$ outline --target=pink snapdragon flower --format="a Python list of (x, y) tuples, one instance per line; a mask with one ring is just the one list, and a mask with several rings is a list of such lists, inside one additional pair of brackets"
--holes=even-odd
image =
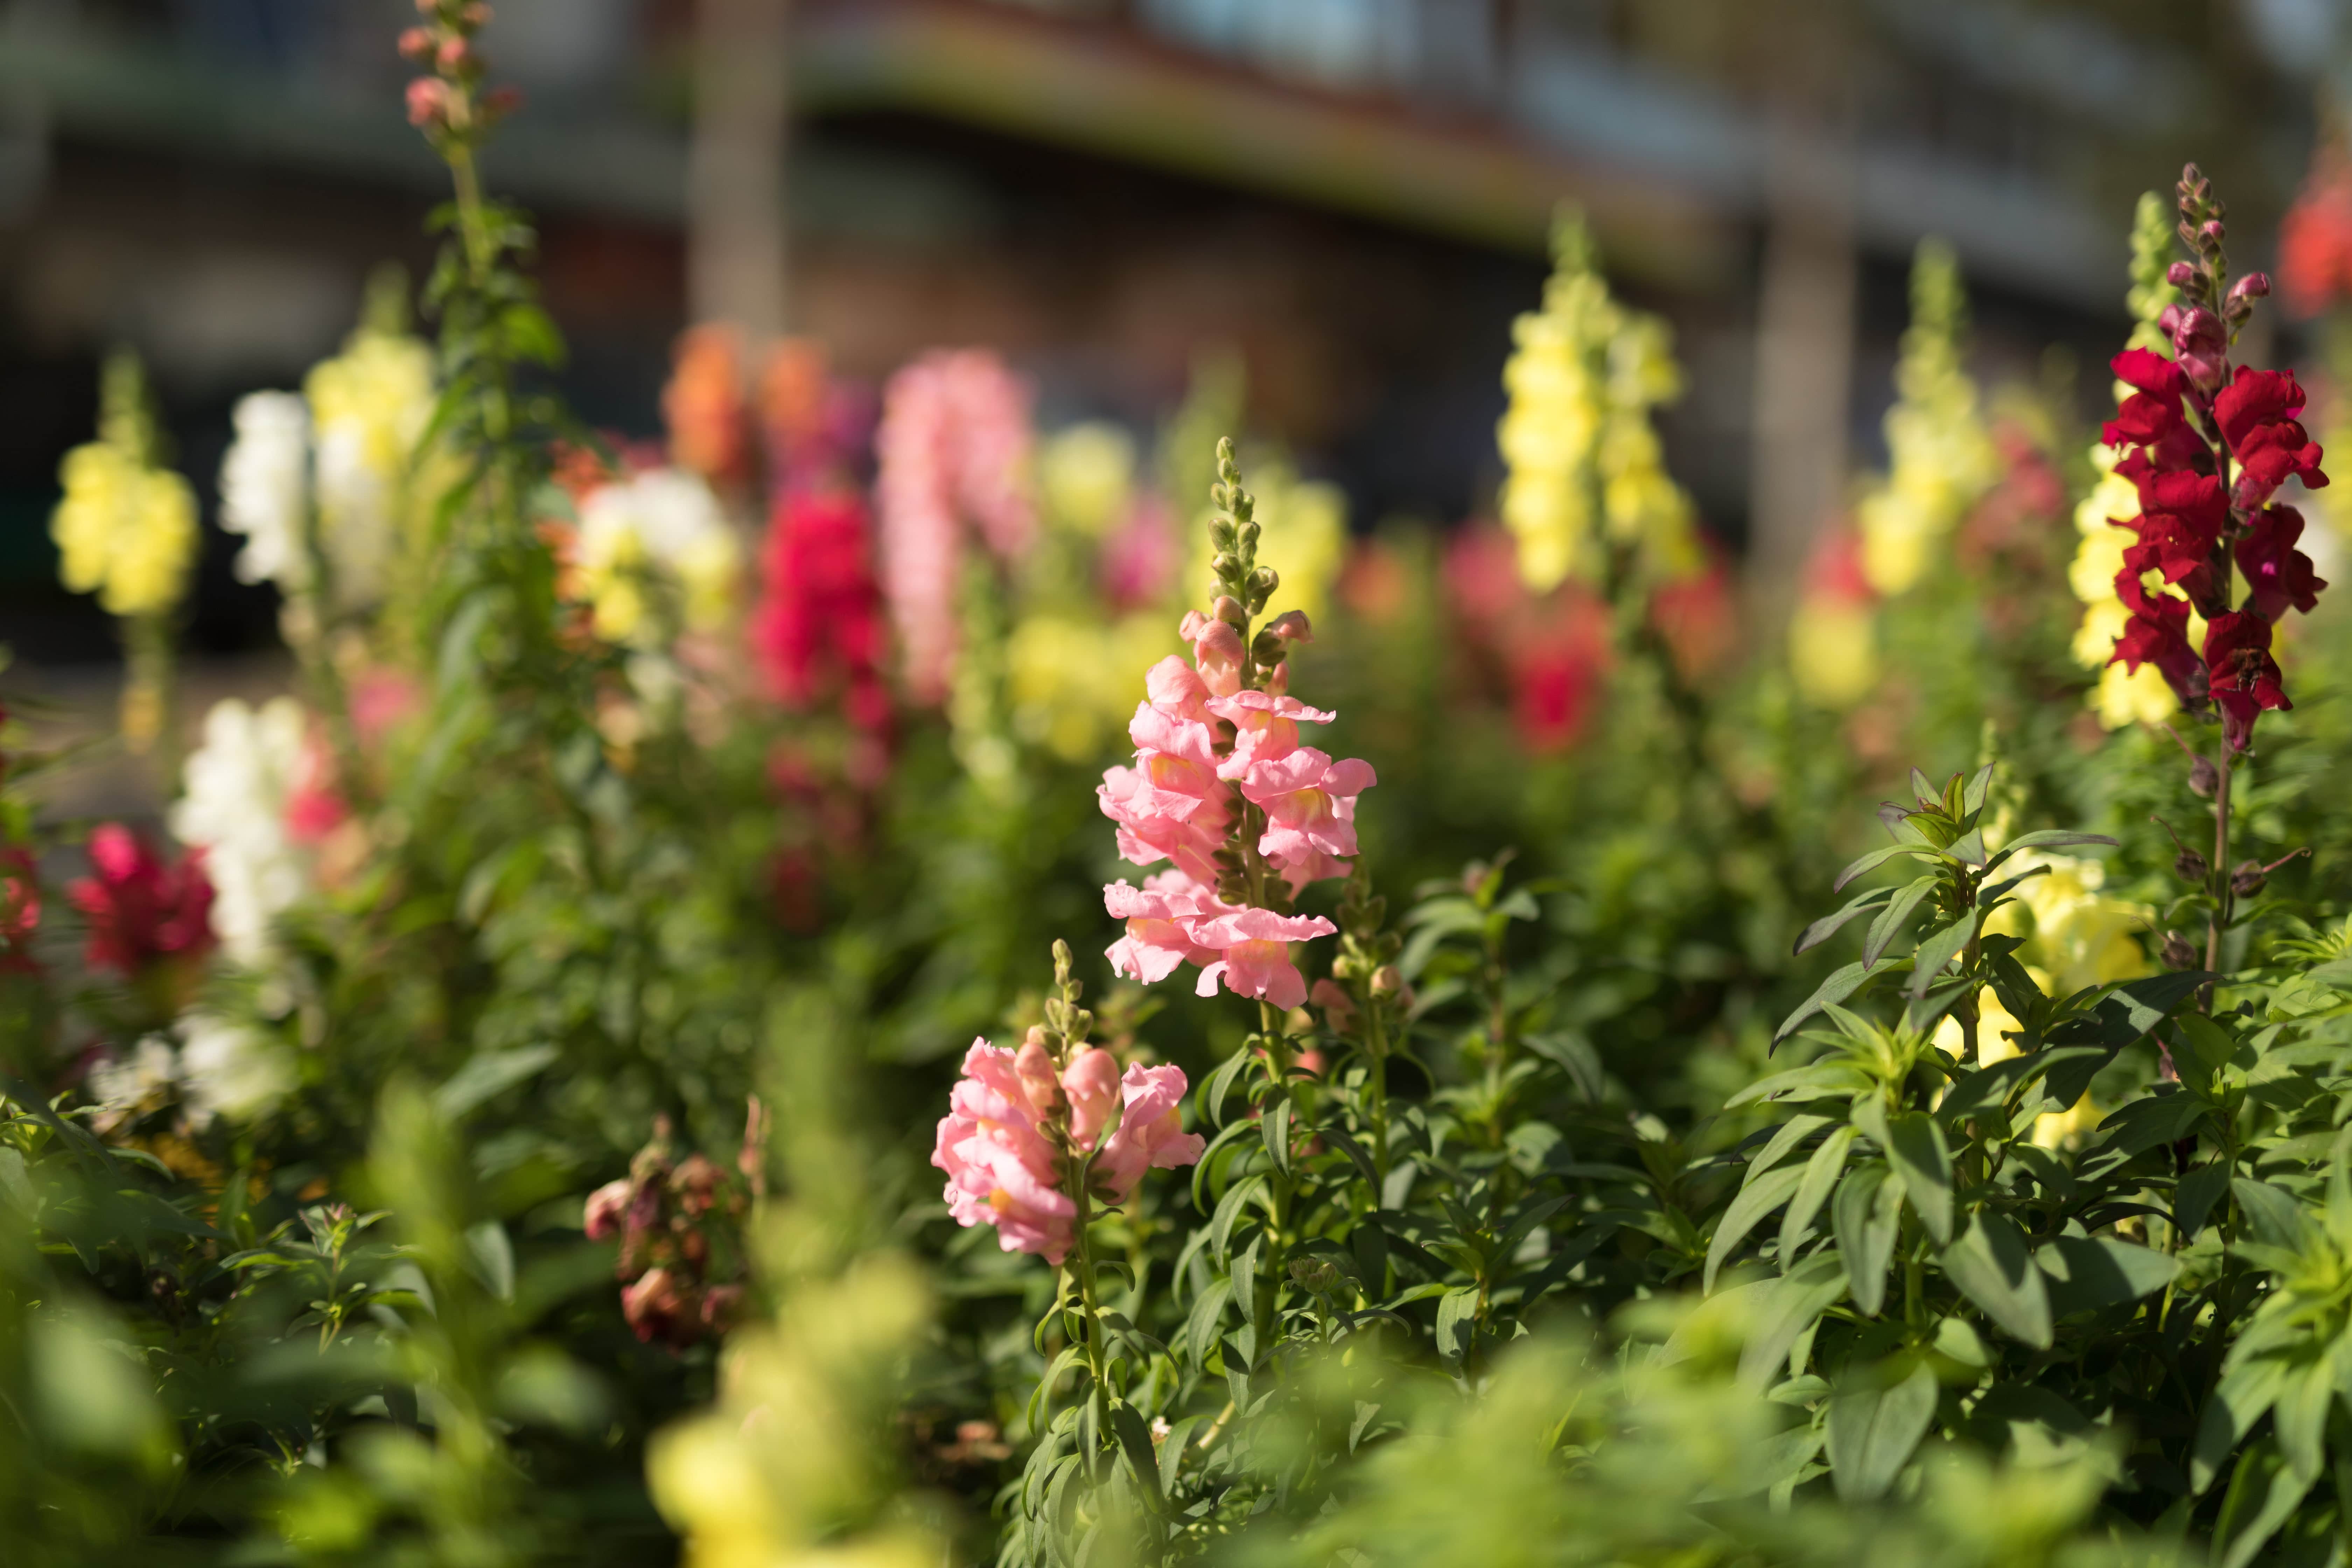
[(929, 353), (898, 372), (887, 386), (877, 439), (882, 581), (900, 643), (908, 688), (918, 701), (936, 703), (945, 697), (956, 654), (956, 595), (963, 531), (971, 526), (992, 552), (1008, 561), (1024, 553), (1034, 537), (1035, 519), (1026, 487), (1032, 441), (1029, 391), (994, 354), (979, 349)]
[(1127, 933), (1106, 951), (1115, 972), (1148, 984), (1168, 977), (1181, 963), (1191, 963), (1202, 968), (1196, 990), (1202, 996), (1214, 994), (1220, 982), (1238, 995), (1261, 998), (1286, 1010), (1306, 1001), (1306, 983), (1290, 957), (1289, 943), (1335, 932), (1337, 928), (1320, 916), (1284, 916), (1272, 910), (1226, 904), (1209, 888), (1177, 869), (1149, 877), (1140, 889), (1120, 880), (1105, 888), (1106, 911), (1127, 921)]
[[(949, 1173), (944, 1197), (960, 1226), (993, 1225), (1003, 1250), (1033, 1252), (1059, 1267), (1076, 1240), (1076, 1203), (1061, 1186), (1067, 1173), (1046, 1128), (1064, 1116), (1070, 1146), (1080, 1154), (1094, 1153), (1091, 1185), (1105, 1203), (1124, 1204), (1147, 1169), (1192, 1164), (1205, 1149), (1202, 1138), (1181, 1132), (1177, 1109), (1188, 1086), (1181, 1068), (1129, 1067), (1122, 1078), (1114, 1057), (1097, 1047), (1081, 1049), (1057, 1078), (1045, 1047), (1033, 1038), (1016, 1052), (974, 1040), (939, 1128), (932, 1163)], [(1106, 1140), (1100, 1135), (1118, 1105), (1119, 1123)]]
[(962, 1076), (951, 1092), (950, 1113), (939, 1122), (932, 1163), (948, 1173), (944, 1197), (958, 1223), (965, 1227), (984, 1224), (997, 1227), (1003, 1250), (1034, 1252), (1058, 1267), (1074, 1240), (1076, 1203), (1058, 1189), (1059, 1158), (1042, 1128), (1052, 1111), (1050, 1063), (1041, 1086), (1034, 1064), (1027, 1074), (1019, 1070), (1018, 1058), (1032, 1048), (1043, 1058), (1043, 1047), (1024, 1047), (1022, 1054), (975, 1040), (966, 1056)]
[[(1124, 1104), (1119, 1125), (1103, 1144), (1092, 1165), (1092, 1183), (1107, 1202), (1115, 1205), (1126, 1203), (1149, 1168), (1174, 1169), (1196, 1163), (1205, 1151), (1204, 1138), (1181, 1131), (1178, 1109), (1188, 1088), (1186, 1077), (1177, 1066), (1129, 1066), (1118, 1082)], [(1064, 1079), (1066, 1087), (1083, 1068), (1091, 1078), (1117, 1066), (1108, 1052), (1095, 1048), (1081, 1052)]]
[[(1330, 723), (1337, 716), (1286, 695), (1287, 661), (1276, 665), (1263, 689), (1244, 689), (1243, 612), (1231, 599), (1220, 598), (1210, 614), (1188, 612), (1179, 631), (1193, 648), (1194, 666), (1173, 655), (1152, 668), (1129, 733), (1136, 747), (1135, 766), (1107, 769), (1098, 795), (1104, 813), (1115, 821), (1121, 857), (1140, 867), (1172, 860), (1175, 868), (1146, 879), (1140, 889), (1118, 880), (1105, 889), (1106, 910), (1127, 923), (1127, 932), (1107, 951), (1115, 972), (1153, 984), (1188, 962), (1201, 968), (1200, 994), (1225, 988), (1286, 1009), (1304, 1003), (1307, 986), (1289, 952), (1292, 942), (1335, 932), (1329, 921), (1226, 903), (1217, 896), (1218, 859), (1244, 801), (1265, 811), (1268, 822), (1254, 847), (1295, 894), (1310, 881), (1347, 874), (1346, 859), (1358, 852), (1354, 816), (1357, 796), (1377, 781), (1370, 766), (1358, 759), (1340, 762), (1300, 742), (1300, 723)], [(1282, 641), (1312, 641), (1307, 616), (1290, 611), (1264, 628)]]
[(1286, 753), (1255, 763), (1240, 780), (1242, 795), (1266, 812), (1269, 823), (1258, 847), (1277, 868), (1320, 863), (1321, 858), (1348, 858), (1359, 853), (1353, 819), (1358, 795), (1377, 782), (1373, 768), (1359, 759), (1338, 761), (1314, 747), (1297, 746)]

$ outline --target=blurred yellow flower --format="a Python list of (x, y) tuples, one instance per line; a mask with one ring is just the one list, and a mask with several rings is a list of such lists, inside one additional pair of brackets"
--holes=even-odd
[(1937, 547), (2000, 476), (2000, 458), (1982, 417), (1977, 386), (1963, 368), (1961, 348), (1967, 308), (1955, 255), (1942, 241), (1930, 239), (1919, 245), (1912, 273), (1912, 318), (1896, 372), (1898, 400), (1884, 419), (1891, 465), (1885, 480), (1857, 505), (1864, 574), (1874, 589), (1890, 597), (1912, 587), (1927, 574)]
[[(740, 565), (740, 548), (706, 480), (686, 469), (652, 468), (593, 491), (581, 505), (574, 589), (592, 609), (594, 629), (606, 641), (652, 647), (665, 642), (680, 628), (705, 632), (723, 626), (731, 613)], [(662, 600), (656, 587), (668, 591), (677, 608), (667, 616), (654, 613)]]
[(1144, 695), (1143, 672), (1180, 646), (1166, 616), (1146, 612), (1106, 625), (1045, 612), (1026, 618), (1013, 628), (1005, 650), (1013, 728), (1026, 740), (1042, 744), (1065, 762), (1099, 762), (1108, 751), (1126, 752), (1125, 727)]
[(685, 1539), (685, 1568), (929, 1568), (944, 1560), (943, 1543), (913, 1521), (887, 1520), (866, 1531), (844, 1530), (844, 1522), (877, 1513), (895, 1490), (886, 1455), (869, 1435), (887, 1431), (886, 1413), (895, 1405), (895, 1372), (929, 1316), (928, 1297), (918, 1271), (902, 1258), (867, 1256), (835, 1279), (803, 1281), (794, 1287), (774, 1326), (740, 1331), (729, 1341), (717, 1408), (659, 1432), (647, 1449), (647, 1478), (657, 1508)]
[(1094, 539), (1106, 536), (1126, 519), (1138, 458), (1133, 438), (1118, 426), (1097, 421), (1075, 425), (1045, 440), (1037, 458), (1040, 493), (1048, 523)]
[(2029, 852), (2015, 857), (2004, 867), (2004, 878), (2039, 868), (2043, 872), (2019, 885), (2009, 901), (1985, 920), (1985, 931), (2023, 938), (2019, 958), (2045, 981), (2052, 994), (2063, 996), (2090, 986), (2156, 973), (2136, 936), (2147, 928), (2153, 913), (2145, 906), (2103, 895), (2105, 868), (2098, 861)]
[(1503, 374), (1509, 404), (1497, 427), (1497, 445), (1507, 468), (1497, 507), (1517, 544), (1520, 577), (1537, 594), (1598, 567), (1591, 551), (1596, 525), (1615, 543), (1642, 546), (1653, 572), (1669, 578), (1695, 573), (1702, 564), (1690, 499), (1666, 474), (1651, 410), (1679, 396), (1684, 387), (1664, 321), (1627, 309), (1612, 298), (1581, 222), (1567, 219), (1555, 231), (1556, 266), (1540, 310), (1519, 316), (1513, 325), (1514, 349)]
[(1800, 605), (1789, 629), (1789, 657), (1791, 676), (1801, 694), (1814, 704), (1833, 708), (1849, 707), (1873, 689), (1878, 676), (1875, 617), (1869, 604), (1833, 598), (1810, 598)]
[(60, 552), (60, 579), (72, 592), (96, 593), (108, 613), (125, 617), (160, 615), (179, 602), (197, 542), (196, 506), (192, 487), (177, 473), (147, 466), (139, 455), (103, 439), (71, 449), (61, 465), (60, 479), (65, 493), (51, 519), (51, 534)]
[(431, 347), (411, 334), (363, 325), (348, 338), (342, 353), (313, 366), (303, 385), (312, 421), (318, 527), (339, 602), (352, 605), (368, 605), (383, 596), (412, 492), (412, 467), (436, 403)]

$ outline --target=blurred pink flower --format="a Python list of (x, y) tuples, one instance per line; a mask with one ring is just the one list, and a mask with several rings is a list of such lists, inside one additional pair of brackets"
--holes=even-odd
[(633, 1183), (625, 1176), (606, 1184), (589, 1195), (584, 1207), (583, 1228), (589, 1240), (604, 1240), (617, 1235), (633, 1196)]
[(1120, 525), (1104, 542), (1097, 561), (1101, 588), (1114, 608), (1124, 612), (1158, 602), (1172, 584), (1181, 563), (1181, 547), (1174, 519), (1164, 500), (1148, 492), (1138, 499)]
[(969, 524), (995, 555), (1010, 560), (1025, 552), (1034, 535), (1034, 513), (1026, 487), (1032, 439), (1029, 391), (992, 352), (966, 350), (929, 353), (897, 373), (886, 389), (877, 443), (883, 582), (900, 641), (908, 686), (917, 700), (934, 703), (944, 699), (956, 652), (956, 599), (962, 532)]
[(95, 828), (87, 848), (95, 876), (76, 880), (68, 889), (69, 900), (88, 921), (87, 961), (93, 968), (109, 968), (133, 977), (152, 963), (165, 958), (202, 956), (216, 944), (208, 921), (215, 889), (204, 868), (202, 850), (193, 850), (168, 865), (144, 837), (120, 825), (109, 823)]

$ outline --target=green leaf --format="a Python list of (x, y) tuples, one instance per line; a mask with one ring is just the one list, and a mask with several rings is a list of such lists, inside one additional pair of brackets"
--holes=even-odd
[(2273, 1415), (2275, 1437), (2292, 1472), (2305, 1487), (2318, 1477), (2325, 1460), (2325, 1432), (2337, 1384), (2334, 1360), (2325, 1354), (2297, 1366), (2276, 1398)]
[(1973, 815), (1983, 808), (1996, 768), (1996, 763), (1984, 763), (1974, 774), (1969, 776), (1963, 789), (1962, 808), (1964, 815)]
[(1775, 1382), (1799, 1336), (1847, 1292), (1847, 1279), (1843, 1262), (1833, 1253), (1811, 1258), (1759, 1292), (1748, 1340), (1737, 1373), (1740, 1382), (1758, 1394)]
[(1812, 1134), (1834, 1124), (1840, 1119), (1811, 1112), (1801, 1112), (1783, 1123), (1749, 1163), (1746, 1180), (1750, 1181), (1773, 1166)]
[(1946, 852), (1953, 858), (1971, 867), (1984, 867), (1987, 858), (1987, 849), (1981, 826), (1971, 828), (1950, 844)]
[(1186, 1320), (1186, 1347), (1193, 1366), (1197, 1370), (1204, 1367), (1209, 1352), (1218, 1343), (1218, 1326), (1233, 1293), (1233, 1281), (1229, 1276), (1220, 1276), (1212, 1281), (1193, 1301)]
[(1878, 1498), (1888, 1489), (1925, 1435), (1934, 1416), (1937, 1393), (1936, 1377), (1926, 1363), (1906, 1356), (1844, 1380), (1830, 1398), (1826, 1416), (1827, 1451), (1839, 1500), (1851, 1503)]
[(1854, 1305), (1866, 1316), (1876, 1316), (1883, 1303), (1886, 1277), (1899, 1227), (1901, 1184), (1888, 1181), (1891, 1173), (1887, 1165), (1874, 1162), (1852, 1170), (1839, 1185), (1832, 1205), (1833, 1232), (1852, 1285)]
[(2283, 1458), (2276, 1445), (2267, 1440), (2250, 1447), (2235, 1468), (2216, 1526), (2212, 1559), (2216, 1568), (2244, 1568), (2294, 1512), (2312, 1485), (2312, 1477), (2298, 1478)]
[(2230, 1186), (2246, 1220), (2252, 1239), (2263, 1245), (2297, 1250), (2305, 1244), (2305, 1224), (2301, 1209), (2292, 1196), (2270, 1184), (2237, 1177)]
[(1926, 1112), (1911, 1111), (1889, 1120), (1889, 1155), (1904, 1184), (1907, 1199), (1938, 1245), (1949, 1242), (1952, 1231), (1951, 1163), (1939, 1125)]
[(1836, 1129), (1823, 1141), (1805, 1167), (1801, 1180), (1784, 1214), (1780, 1236), (1779, 1255), (1783, 1272), (1793, 1263), (1795, 1254), (1811, 1223), (1832, 1191), (1858, 1131), (1850, 1125)]
[(1990, 1210), (1974, 1215), (1966, 1232), (1941, 1254), (1946, 1271), (1952, 1283), (2010, 1335), (2035, 1348), (2047, 1349), (2052, 1342), (2051, 1306), (2042, 1276), (2029, 1255), (2023, 1235), (2011, 1220)]
[(2179, 1274), (2179, 1260), (2167, 1254), (2110, 1237), (2066, 1237), (2046, 1243), (2034, 1256), (2045, 1279), (2053, 1317), (2062, 1317), (2134, 1300), (2163, 1289)]
[(1479, 1288), (1472, 1284), (1449, 1289), (1440, 1300), (1436, 1317), (1435, 1342), (1439, 1354), (1450, 1362), (1460, 1362), (1475, 1335)]
[(553, 1045), (541, 1044), (512, 1050), (478, 1053), (436, 1089), (434, 1099), (440, 1116), (454, 1122), (505, 1090), (526, 1080), (556, 1059), (560, 1052)]
[(2153, 1094), (2126, 1103), (2100, 1124), (2100, 1131), (2108, 1134), (2103, 1146), (2125, 1157), (2135, 1156), (2158, 1145), (2174, 1142), (2186, 1135), (2208, 1112), (2204, 1101), (2175, 1088), (2171, 1093)]
[(2120, 841), (2105, 836), (2063, 830), (2037, 830), (2023, 835), (2007, 843), (1989, 862), (1988, 869), (2021, 850), (2089, 845), (2116, 847)]
[(1825, 979), (1809, 999), (1785, 1019), (1776, 1031), (1773, 1039), (1774, 1046), (1786, 1039), (1802, 1022), (1829, 1005), (1843, 1003), (1862, 987), (1870, 975), (1869, 966), (1855, 962), (1841, 967)]
[(1971, 909), (1958, 920), (1924, 938), (1913, 956), (1913, 971), (1907, 985), (1908, 994), (1915, 999), (1924, 996), (1948, 963), (1963, 951), (1975, 929), (1979, 912)]
[(1895, 895), (1867, 930), (1860, 961), (1867, 967), (1878, 963), (1894, 939), (1909, 922), (1922, 902), (1934, 892), (1940, 879), (1937, 875), (1931, 874), (1916, 879)]
[(1838, 893), (1857, 878), (1896, 858), (1904, 857), (1925, 858), (1932, 853), (1920, 845), (1898, 844), (1865, 854), (1849, 864), (1833, 882), (1832, 891)]
[(1786, 1201), (1802, 1181), (1807, 1168), (1790, 1165), (1769, 1171), (1759, 1175), (1751, 1174), (1719, 1221), (1706, 1257), (1703, 1275), (1703, 1292), (1712, 1293), (1718, 1269), (1730, 1254), (1765, 1215)]
[(1262, 1114), (1260, 1127), (1263, 1143), (1275, 1168), (1286, 1177), (1291, 1173), (1292, 1155), (1289, 1132), (1292, 1117), (1292, 1102), (1287, 1093), (1277, 1091)]
[(2190, 1455), (2189, 1480), (2193, 1491), (2201, 1494), (2210, 1488), (2231, 1452), (2276, 1401), (2287, 1384), (2290, 1363), (2273, 1357), (2254, 1357), (2225, 1371), (2205, 1405)]
[(1235, 1078), (1250, 1060), (1251, 1053), (1245, 1047), (1237, 1049), (1213, 1071), (1201, 1091), (1200, 1108), (1204, 1120), (1212, 1125), (1222, 1126), (1223, 1121), (1223, 1104)]
[(1108, 1411), (1113, 1432), (1136, 1481), (1137, 1489), (1152, 1512), (1163, 1511), (1159, 1468), (1150, 1432), (1137, 1409), (1124, 1402), (1113, 1405)]
[(2226, 1162), (2218, 1159), (2192, 1170), (2179, 1179), (2175, 1191), (2174, 1220), (2184, 1240), (2191, 1240), (2205, 1225), (2214, 1205), (2229, 1188), (2230, 1167)]
[(1812, 921), (1801, 931), (1792, 948), (1792, 955), (1801, 954), (1821, 944), (1852, 921), (1891, 898), (1895, 889), (1882, 887), (1865, 890), (1832, 914)]

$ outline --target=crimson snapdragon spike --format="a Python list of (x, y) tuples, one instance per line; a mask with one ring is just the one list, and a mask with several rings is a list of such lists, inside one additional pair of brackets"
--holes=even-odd
[[(2168, 278), (2183, 297), (2158, 319), (2173, 353), (2128, 348), (2112, 362), (2116, 375), (2134, 389), (2103, 435), (2123, 455), (2116, 469), (2136, 484), (2141, 516), (2124, 524), (2137, 534), (2116, 585), (2132, 617), (2112, 657), (2132, 668), (2155, 664), (2190, 713), (2219, 716), (2230, 752), (2245, 752), (2260, 711), (2291, 708), (2272, 647), (2273, 626), (2290, 609), (2308, 612), (2326, 585), (2296, 546), (2305, 524), (2298, 511), (2273, 500), (2289, 478), (2312, 489), (2326, 485), (2320, 449), (2298, 420), (2306, 395), (2291, 373), (2231, 365), (2231, 343), (2271, 284), (2260, 271), (2229, 281), (2222, 207), (2192, 163), (2179, 184), (2180, 236), (2195, 259), (2174, 262)], [(2191, 638), (2191, 612), (2205, 622), (2201, 644)]]

